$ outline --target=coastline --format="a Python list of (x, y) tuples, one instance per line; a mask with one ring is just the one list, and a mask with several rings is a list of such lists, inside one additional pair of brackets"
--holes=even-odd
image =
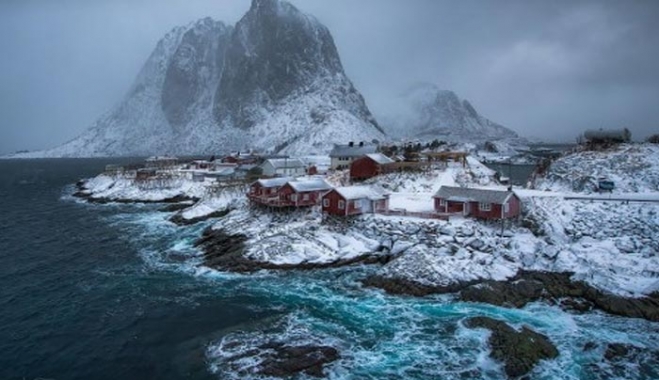
[[(610, 251), (611, 259), (602, 260), (584, 255), (580, 260), (590, 260), (598, 266), (596, 273), (605, 273), (619, 259), (633, 256), (635, 261), (642, 257), (628, 252), (647, 246), (648, 253), (656, 242), (642, 235), (631, 242), (618, 237), (589, 232), (590, 223), (565, 221), (576, 214), (572, 208), (600, 210), (562, 200), (561, 218), (547, 217), (551, 199), (532, 199), (532, 207), (518, 224), (509, 225), (502, 235), (498, 224), (459, 219), (448, 222), (375, 215), (357, 217), (342, 221), (324, 217), (315, 209), (274, 213), (249, 205), (240, 192), (209, 194), (188, 183), (167, 192), (138, 191), (123, 183), (119, 187), (104, 180), (88, 188), (89, 181), (78, 183), (78, 196), (92, 203), (171, 203), (161, 211), (173, 214), (167, 218), (180, 227), (201, 223), (208, 224), (193, 245), (203, 253), (202, 267), (223, 272), (246, 274), (262, 271), (306, 271), (360, 265), (374, 265), (375, 273), (361, 280), (362, 287), (381, 289), (390, 294), (419, 297), (448, 293), (458, 301), (481, 303), (510, 308), (522, 308), (533, 302), (543, 302), (576, 314), (602, 311), (617, 316), (659, 321), (659, 299), (657, 291), (643, 291), (646, 287), (631, 288), (616, 277), (603, 278), (583, 264), (580, 271), (567, 270), (574, 262), (573, 256), (600, 246)], [(303, 352), (326, 352), (330, 363), (342, 354), (335, 347), (319, 346)], [(496, 331), (515, 334), (496, 323)], [(646, 271), (633, 267), (635, 276), (643, 276)], [(506, 357), (493, 354), (493, 358), (506, 362)], [(641, 234), (652, 234), (646, 229), (640, 228)], [(282, 356), (290, 350), (282, 345)], [(653, 282), (651, 273), (644, 283)], [(653, 263), (654, 257), (647, 256), (648, 263)], [(534, 337), (535, 331), (528, 329), (529, 336)], [(466, 323), (476, 329), (482, 325)]]

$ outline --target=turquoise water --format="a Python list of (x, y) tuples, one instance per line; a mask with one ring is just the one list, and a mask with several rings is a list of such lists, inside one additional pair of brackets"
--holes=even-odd
[[(500, 366), (488, 358), (487, 331), (464, 328), (463, 321), (470, 316), (483, 315), (505, 320), (516, 326), (525, 324), (550, 337), (560, 351), (559, 359), (539, 365), (530, 376), (537, 379), (562, 379), (657, 378), (656, 363), (647, 358), (615, 367), (601, 362), (605, 342), (628, 343), (659, 350), (659, 324), (598, 314), (573, 315), (540, 302), (519, 310), (456, 302), (449, 296), (423, 298), (389, 296), (377, 290), (363, 288), (359, 282), (377, 267), (360, 267), (308, 272), (264, 272), (248, 275), (222, 273), (200, 268), (200, 253), (191, 246), (207, 224), (180, 228), (166, 221), (169, 215), (158, 212), (156, 206), (88, 205), (70, 197), (70, 185), (78, 176), (91, 175), (103, 162), (91, 161), (0, 163), (5, 178), (1, 188), (4, 212), (0, 244), (1, 282), (0, 378), (106, 379), (250, 379), (261, 352), (258, 347), (266, 342), (327, 344), (338, 348), (342, 357), (325, 371), (329, 379), (504, 379)], [(598, 348), (587, 352), (582, 349), (587, 342), (598, 342)]]

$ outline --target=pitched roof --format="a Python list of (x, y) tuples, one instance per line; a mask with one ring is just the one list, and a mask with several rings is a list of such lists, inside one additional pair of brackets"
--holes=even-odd
[(335, 189), (341, 196), (347, 200), (363, 199), (365, 198), (373, 200), (386, 199), (386, 194), (384, 190), (380, 188), (371, 186), (350, 186), (348, 187), (339, 187)]
[(331, 190), (333, 187), (321, 178), (314, 178), (310, 179), (306, 179), (287, 182), (295, 191), (301, 192), (318, 191), (327, 190)]
[(304, 168), (305, 164), (299, 159), (269, 159), (265, 161), (269, 163), (276, 169), (285, 168)]
[(460, 187), (442, 186), (434, 196), (435, 198), (439, 198), (456, 201), (463, 202), (467, 201), (474, 202), (504, 204), (513, 193), (514, 192), (488, 189), (464, 188)]
[(394, 163), (394, 161), (390, 158), (381, 153), (373, 153), (365, 155), (374, 161), (379, 164), (387, 164)]
[(292, 178), (288, 177), (280, 177), (282, 178), (260, 179), (254, 183), (259, 183), (262, 187), (267, 188), (280, 187), (284, 185), (288, 182), (293, 180)]
[(359, 144), (354, 144), (352, 147), (346, 144), (346, 145), (335, 144), (334, 147), (330, 153), (330, 157), (360, 157), (369, 154), (375, 153), (377, 149), (376, 145), (367, 144), (362, 145), (364, 146), (359, 146)]

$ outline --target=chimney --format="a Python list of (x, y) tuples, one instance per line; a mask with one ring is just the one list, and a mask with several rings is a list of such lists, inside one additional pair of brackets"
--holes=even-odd
[(362, 147), (364, 146), (364, 142), (363, 141), (359, 143), (359, 146)]
[(349, 147), (353, 147), (354, 146), (354, 142), (350, 141), (348, 145)]

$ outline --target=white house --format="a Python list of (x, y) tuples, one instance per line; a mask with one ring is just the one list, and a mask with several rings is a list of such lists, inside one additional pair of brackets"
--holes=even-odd
[(335, 144), (333, 149), (330, 153), (331, 163), (331, 170), (341, 170), (349, 168), (353, 161), (365, 155), (376, 153), (377, 149), (377, 145), (366, 144), (362, 142), (355, 144), (351, 142), (345, 145)]
[(262, 174), (269, 177), (280, 176), (302, 176), (306, 174), (306, 166), (300, 159), (294, 159), (287, 158), (283, 159), (268, 159), (260, 166), (262, 170)]

